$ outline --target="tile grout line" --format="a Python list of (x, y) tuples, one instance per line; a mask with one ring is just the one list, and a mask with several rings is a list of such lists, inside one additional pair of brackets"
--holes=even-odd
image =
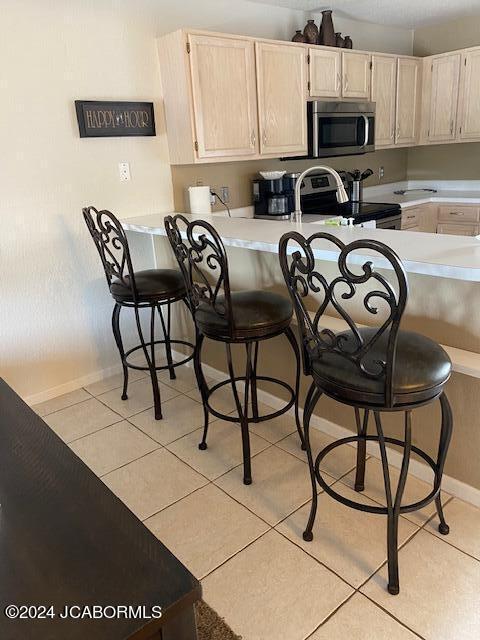
[(305, 553), (309, 558), (313, 560), (319, 565), (333, 574), (345, 584), (356, 592), (357, 588), (350, 583), (333, 569), (317, 558), (307, 551), (298, 543), (287, 536), (281, 531), (278, 531), (275, 527), (279, 525), (275, 525), (273, 529), (286, 540), (295, 546), (301, 551)]
[(340, 609), (344, 606), (356, 595), (357, 591), (355, 589), (352, 593), (329, 614), (325, 617), (315, 629), (307, 636), (305, 640), (308, 640), (313, 637), (314, 634), (332, 618), (338, 613)]
[[(96, 430), (69, 441), (68, 442), (64, 440), (65, 444), (70, 447), (70, 445), (75, 443), (82, 439), (90, 437), (105, 430), (112, 426), (120, 424), (121, 422), (125, 422), (128, 421), (124, 418), (103, 427), (101, 427)], [(130, 425), (133, 426), (135, 425)]]
[(125, 463), (111, 470), (100, 475), (95, 474), (103, 483), (103, 478), (110, 474), (115, 472), (129, 465), (142, 459), (151, 454), (164, 448), (160, 444), (158, 446), (144, 454)]
[(262, 538), (267, 534), (275, 530), (268, 524), (269, 528), (267, 530), (258, 535), (252, 540), (243, 547), (235, 552), (230, 556), (224, 560), (217, 566), (208, 572), (198, 580), (202, 581), (204, 580), (226, 564), (231, 560), (242, 553), (256, 542)]
[(213, 482), (209, 481), (199, 487), (197, 487), (188, 493), (169, 504), (163, 507), (159, 510), (150, 515), (149, 515), (144, 518), (140, 518), (136, 516), (146, 527), (145, 522), (150, 519), (158, 515), (167, 509), (177, 504), (183, 500), (204, 488), (212, 484)]
[[(96, 397), (89, 394), (90, 396), (89, 398), (85, 398), (61, 408), (53, 411), (42, 416), (40, 416), (33, 407), (31, 407), (34, 412), (43, 420), (45, 421), (45, 418), (49, 417), (64, 410), (83, 403), (88, 402)], [(80, 389), (84, 390), (86, 393), (90, 393), (82, 387)], [(37, 404), (42, 404), (41, 402)]]
[[(412, 633), (416, 636), (422, 640), (427, 640), (404, 622), (398, 618), (392, 613), (386, 609), (381, 605), (373, 600), (369, 596), (362, 592), (358, 591), (361, 595), (365, 597), (376, 606), (394, 620)], [(392, 595), (391, 597), (397, 597)]]

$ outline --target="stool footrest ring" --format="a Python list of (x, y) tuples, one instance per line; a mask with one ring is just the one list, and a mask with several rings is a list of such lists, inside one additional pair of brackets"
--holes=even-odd
[[(337, 447), (355, 442), (364, 441), (379, 441), (379, 437), (375, 435), (359, 436), (353, 436), (340, 439), (328, 445), (318, 454), (314, 464), (316, 479), (326, 493), (336, 500), (351, 508), (365, 512), (385, 515), (389, 513), (387, 507), (374, 506), (367, 504), (354, 501), (343, 496), (329, 486), (320, 473), (320, 464), (325, 456)], [(434, 486), (431, 492), (423, 499), (411, 504), (400, 506), (400, 513), (408, 513), (422, 508), (434, 500), (439, 494), (441, 487), (440, 481), (437, 477), (437, 464), (427, 453), (412, 444), (411, 451), (414, 452), (427, 462), (434, 472), (435, 478)], [(385, 442), (403, 447), (404, 443), (401, 440), (389, 437), (384, 437)]]
[[(289, 392), (290, 398), (282, 408), (278, 410), (258, 417), (248, 416), (248, 421), (252, 423), (258, 423), (273, 419), (285, 413), (294, 405), (295, 399), (295, 394), (293, 388), (286, 383), (280, 380), (266, 376), (256, 376), (256, 381), (269, 382), (281, 386)], [(229, 422), (240, 423), (240, 418), (236, 415), (230, 415), (224, 414), (211, 407), (210, 400), (211, 396), (219, 389), (227, 385), (231, 385), (231, 380), (229, 378), (214, 385), (208, 391), (207, 403), (208, 411), (216, 417)], [(245, 383), (246, 377), (244, 376), (235, 377), (235, 384), (241, 382)]]
[[(171, 345), (182, 345), (192, 349), (192, 353), (186, 356), (182, 360), (173, 362), (171, 366), (174, 368), (180, 366), (193, 359), (194, 355), (194, 344), (181, 340), (169, 340)], [(132, 369), (149, 371), (151, 369), (147, 366), (142, 366), (129, 362), (128, 357), (133, 353), (139, 351), (143, 352), (143, 348), (141, 344), (126, 351), (123, 359), (124, 363), (127, 367)], [(170, 369), (169, 364), (159, 366), (155, 366), (155, 370), (160, 371)], [(166, 340), (155, 340), (153, 344), (166, 344)], [(147, 342), (146, 345), (147, 349), (151, 350), (151, 342)]]

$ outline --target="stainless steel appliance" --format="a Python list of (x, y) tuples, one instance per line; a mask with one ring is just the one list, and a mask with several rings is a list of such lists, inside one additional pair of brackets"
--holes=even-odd
[[(344, 202), (340, 204), (337, 200), (337, 185), (335, 179), (331, 174), (324, 172), (310, 173), (304, 178), (300, 191), (300, 198), (303, 222), (309, 222), (309, 216), (326, 214), (353, 218), (353, 224), (357, 225), (374, 220), (377, 228), (394, 229), (401, 229), (401, 210), (400, 205), (393, 203)], [(340, 176), (345, 187), (348, 185), (350, 174), (340, 171)]]
[(366, 102), (362, 103), (312, 101), (307, 103), (308, 125), (308, 137), (309, 143), (308, 156), (314, 158), (361, 154), (375, 151), (375, 103)]
[[(337, 185), (334, 176), (324, 171), (308, 174), (302, 181), (300, 192), (300, 204), (302, 212), (302, 222), (309, 222), (313, 215), (317, 217), (323, 215), (342, 216), (346, 218), (353, 218), (353, 224), (357, 225), (374, 220), (377, 228), (394, 229), (401, 229), (401, 210), (400, 205), (392, 203), (345, 202), (340, 204), (337, 200)], [(277, 220), (290, 220), (290, 213), (295, 210), (294, 191), (295, 185), (300, 173), (287, 174), (278, 180), (254, 180), (253, 185), (254, 207), (254, 218)], [(286, 195), (289, 210), (286, 214), (270, 211), (278, 205), (272, 205), (270, 203), (274, 195)], [(340, 171), (339, 174), (346, 189), (352, 177), (348, 172)]]

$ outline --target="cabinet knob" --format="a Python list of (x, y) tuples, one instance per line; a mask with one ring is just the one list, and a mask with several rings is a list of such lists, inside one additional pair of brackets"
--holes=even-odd
[(267, 143), (267, 135), (265, 129), (263, 132), (263, 144), (266, 145)]
[(337, 72), (337, 76), (336, 91), (340, 91), (339, 90), (341, 86), (341, 76), (340, 72)]
[(450, 126), (450, 135), (453, 135), (454, 127), (454, 123), (452, 119)]
[(251, 146), (254, 147), (256, 142), (256, 137), (255, 130), (252, 130), (251, 135)]
[(346, 92), (348, 89), (348, 76), (345, 76), (344, 81), (344, 91)]

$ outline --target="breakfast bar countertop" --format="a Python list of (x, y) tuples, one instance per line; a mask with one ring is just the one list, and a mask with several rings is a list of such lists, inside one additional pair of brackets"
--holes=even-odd
[[(215, 227), (225, 245), (269, 253), (277, 253), (279, 240), (284, 233), (295, 230), (306, 236), (320, 231), (332, 234), (345, 243), (360, 239), (370, 238), (383, 242), (392, 248), (399, 256), (408, 272), (472, 282), (480, 282), (480, 240), (470, 237), (367, 228), (326, 226), (311, 222), (297, 224), (286, 221), (276, 221), (241, 218), (228, 218), (216, 215), (187, 215), (187, 217), (207, 220)], [(121, 221), (125, 230), (146, 234), (165, 236), (164, 218), (168, 213), (161, 213), (125, 218)], [(352, 264), (363, 264), (367, 255), (377, 268), (391, 268), (388, 262), (377, 255), (364, 254), (352, 256)], [(326, 247), (315, 249), (315, 257), (320, 260), (337, 261), (338, 252)]]

